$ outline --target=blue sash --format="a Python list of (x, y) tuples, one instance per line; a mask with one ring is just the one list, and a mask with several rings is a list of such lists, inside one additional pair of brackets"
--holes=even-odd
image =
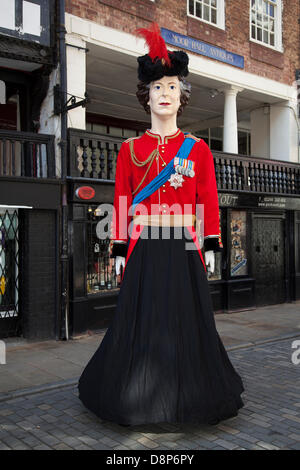
[[(162, 171), (146, 186), (134, 197), (131, 208), (133, 215), (136, 205), (148, 197), (160, 187), (164, 183), (169, 179), (172, 173), (175, 173), (174, 162), (174, 157)], [(183, 158), (188, 158), (189, 155), (195, 143), (195, 139), (189, 137), (185, 137), (184, 141), (177, 153), (176, 157)]]
[[(131, 207), (131, 213), (133, 216), (136, 205), (148, 197), (153, 193), (164, 183), (170, 178), (171, 174), (175, 173), (174, 162), (174, 157), (163, 170), (146, 186), (134, 197)], [(185, 137), (184, 141), (177, 153), (175, 157), (183, 158), (187, 159), (196, 141), (195, 139), (189, 137)], [(132, 228), (132, 224), (131, 226), (130, 235), (127, 243), (129, 247)]]

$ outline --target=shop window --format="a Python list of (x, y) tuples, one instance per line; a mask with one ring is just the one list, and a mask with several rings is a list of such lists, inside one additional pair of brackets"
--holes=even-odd
[(6, 210), (1, 209), (0, 212), (0, 318), (9, 318), (18, 317), (18, 312), (19, 270), (19, 254), (18, 231), (18, 212), (15, 210)]
[(246, 131), (240, 131), (239, 129), (238, 134), (238, 153), (244, 155), (250, 155), (250, 132)]
[(240, 276), (248, 274), (247, 251), (247, 238), (246, 234), (247, 232), (246, 228), (247, 224), (246, 211), (232, 210), (231, 215), (231, 261), (230, 272), (232, 277)]
[(210, 148), (211, 150), (222, 151), (223, 149), (223, 128), (221, 127), (217, 127), (215, 128), (211, 128), (210, 131)]
[(104, 239), (100, 239), (97, 234), (97, 224), (105, 217), (107, 217), (107, 213), (102, 213), (96, 208), (99, 206), (90, 206), (88, 209), (86, 232), (87, 236), (87, 249), (88, 253), (87, 262), (87, 278), (86, 276), (87, 290), (87, 294), (94, 294), (107, 292), (118, 288), (116, 275), (115, 274), (115, 270), (114, 259), (109, 258), (109, 238)]

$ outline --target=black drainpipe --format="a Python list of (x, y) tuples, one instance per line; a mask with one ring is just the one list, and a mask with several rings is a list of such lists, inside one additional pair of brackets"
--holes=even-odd
[(67, 190), (66, 178), (67, 176), (67, 112), (64, 106), (67, 101), (67, 75), (66, 52), (65, 36), (66, 32), (65, 25), (65, 0), (59, 0), (59, 23), (58, 27), (59, 39), (59, 52), (60, 74), (60, 80), (61, 100), (63, 104), (63, 108), (61, 114), (61, 140), (60, 144), (61, 150), (61, 169), (62, 191), (61, 222), (61, 241), (60, 245), (61, 277), (61, 303), (59, 329), (59, 338), (65, 340), (69, 340), (69, 285), (68, 278), (69, 274), (68, 269), (68, 213)]

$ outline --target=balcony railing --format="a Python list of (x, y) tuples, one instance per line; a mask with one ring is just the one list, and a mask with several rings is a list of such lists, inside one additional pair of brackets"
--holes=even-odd
[(300, 194), (300, 164), (276, 160), (272, 160), (255, 157), (250, 157), (213, 151), (217, 183), (218, 189), (234, 190), (271, 193), (294, 194)]
[(40, 134), (14, 131), (0, 130), (0, 177), (3, 176), (43, 178), (53, 178), (56, 176), (55, 167), (54, 137), (55, 136)]
[[(272, 160), (213, 151), (218, 189), (271, 193), (292, 194), (300, 195), (300, 164), (293, 163), (277, 160)], [(117, 155), (124, 138), (97, 134), (75, 129), (69, 129), (69, 176), (114, 180), (115, 176), (116, 160)]]
[(74, 177), (92, 178), (114, 180), (115, 176), (116, 162), (117, 155), (122, 143), (126, 139), (123, 138), (87, 132), (75, 129), (68, 129), (69, 137), (68, 143), (69, 147), (69, 162), (68, 175)]

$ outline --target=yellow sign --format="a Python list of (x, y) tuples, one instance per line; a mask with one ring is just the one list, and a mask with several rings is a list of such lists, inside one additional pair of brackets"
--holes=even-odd
[(3, 296), (5, 292), (6, 283), (5, 278), (4, 276), (3, 276), (1, 276), (0, 281), (0, 292)]

